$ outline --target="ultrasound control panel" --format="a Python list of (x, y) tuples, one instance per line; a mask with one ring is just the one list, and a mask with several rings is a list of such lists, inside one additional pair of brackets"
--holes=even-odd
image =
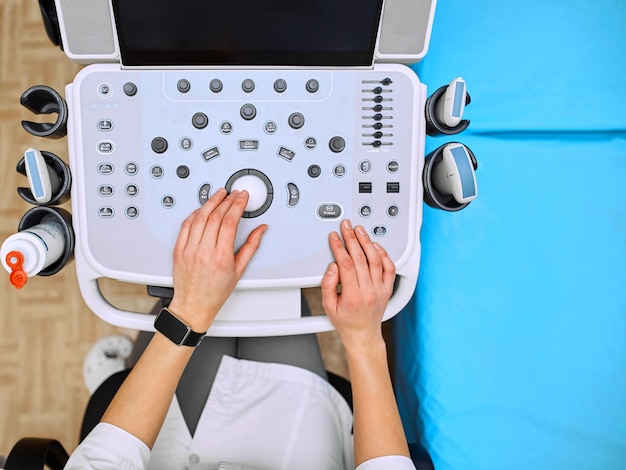
[(123, 70), (117, 65), (98, 64), (85, 67), (66, 91), (70, 114), (70, 162), (75, 182), (72, 201), (78, 249), (93, 272), (118, 280), (171, 287), (172, 252), (182, 221), (220, 188), (246, 190), (251, 194), (238, 234), (237, 247), (255, 226), (264, 223), (270, 227), (237, 288), (305, 287), (317, 285), (332, 258), (327, 237), (344, 218), (365, 227), (373, 239), (385, 247), (401, 272), (412, 269), (416, 279), (418, 266), (408, 266), (418, 250), (422, 203), (421, 174), (424, 150), (423, 108), (426, 90), (413, 71), (402, 65), (376, 65), (370, 69), (194, 70)]

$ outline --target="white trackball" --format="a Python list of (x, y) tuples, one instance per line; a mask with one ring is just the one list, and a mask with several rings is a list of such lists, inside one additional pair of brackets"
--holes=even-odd
[(245, 209), (246, 212), (253, 212), (259, 210), (265, 203), (267, 199), (268, 193), (267, 187), (264, 181), (259, 176), (248, 174), (250, 175), (245, 175), (238, 178), (234, 181), (231, 187), (231, 191), (241, 191), (246, 190), (249, 194), (249, 199)]

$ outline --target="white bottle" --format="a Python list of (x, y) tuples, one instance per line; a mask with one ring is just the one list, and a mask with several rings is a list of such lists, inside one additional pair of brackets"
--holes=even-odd
[(40, 224), (34, 226), (15, 233), (5, 240), (0, 249), (0, 260), (3, 266), (10, 274), (10, 282), (18, 289), (23, 287), (29, 277), (37, 274), (60, 259), (64, 251), (66, 240), (64, 228), (53, 216), (45, 216)]

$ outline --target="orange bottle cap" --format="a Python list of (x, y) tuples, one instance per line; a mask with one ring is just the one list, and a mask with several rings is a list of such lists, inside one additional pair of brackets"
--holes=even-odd
[(15, 269), (10, 273), (9, 278), (10, 282), (15, 288), (20, 289), (26, 284), (28, 280), (28, 276), (23, 270), (19, 269)]
[(14, 268), (20, 268), (23, 266), (24, 260), (24, 256), (21, 252), (17, 251), (13, 250), (15, 251), (10, 251), (6, 256), (6, 262), (9, 267)]
[(24, 260), (24, 257), (22, 253), (18, 251), (10, 251), (6, 256), (6, 264), (10, 267), (12, 271), (9, 275), (9, 281), (15, 288), (20, 289), (27, 283), (28, 277), (22, 268)]

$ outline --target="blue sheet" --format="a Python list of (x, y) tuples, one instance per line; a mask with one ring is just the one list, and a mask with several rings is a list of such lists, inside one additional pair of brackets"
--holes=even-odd
[[(412, 441), (420, 434), (438, 469), (553, 469), (626, 468), (626, 231), (626, 136), (582, 136), (566, 141), (537, 137), (525, 139), (469, 137), (463, 139), (480, 157), (480, 196), (461, 212), (453, 214), (426, 208), (422, 233), (423, 253), (417, 291), (411, 305), (398, 316), (395, 322), (400, 407)], [(603, 168), (594, 171), (599, 160)]]
[(626, 469), (626, 167), (626, 2), (604, 0), (597, 2), (577, 0), (519, 2), (443, 0), (438, 2), (430, 50), (424, 61), (414, 67), (430, 92), (459, 75), (466, 79), (472, 100), (464, 116), (472, 121), (468, 130), (459, 135), (427, 138), (427, 152), (448, 141), (464, 142), (478, 157), (478, 198), (457, 214), (425, 207), (421, 236), (422, 257), (416, 294), (408, 307), (393, 320), (397, 397), (409, 440), (421, 439), (438, 469)]
[(474, 103), (467, 108), (467, 117), (471, 118), (470, 132), (519, 131), (557, 131), (626, 130), (626, 3), (622, 0), (528, 0), (513, 3), (499, 0), (464, 1), (460, 0), (440, 0), (437, 5), (430, 47), (425, 59), (415, 66), (421, 80), (429, 86), (430, 93), (459, 75), (465, 79)]

